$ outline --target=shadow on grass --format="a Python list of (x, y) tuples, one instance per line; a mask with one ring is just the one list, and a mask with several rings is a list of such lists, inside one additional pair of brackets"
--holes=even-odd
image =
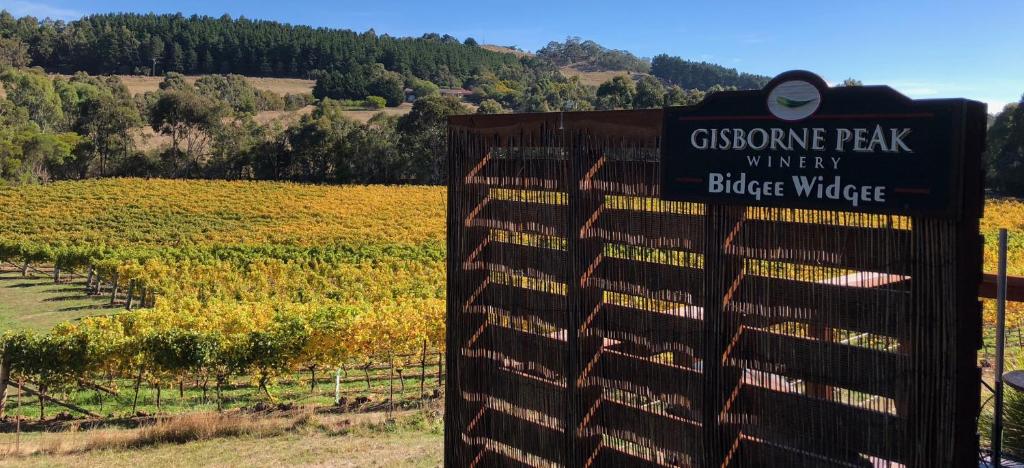
[(112, 307), (107, 303), (102, 304), (92, 304), (62, 308), (58, 311), (65, 312), (69, 312), (87, 310), (106, 310), (123, 309), (117, 306)]
[(44, 286), (46, 285), (44, 283), (32, 282), (29, 283), (22, 283), (7, 285), (4, 287), (15, 288), (28, 288), (35, 287)]
[(76, 295), (72, 295), (66, 296), (53, 297), (42, 299), (43, 302), (61, 302), (79, 300), (97, 300), (105, 299), (109, 300), (109, 298), (102, 298), (98, 296)]

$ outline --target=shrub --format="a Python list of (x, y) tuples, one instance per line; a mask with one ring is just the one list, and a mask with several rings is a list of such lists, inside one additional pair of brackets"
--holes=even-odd
[(387, 101), (383, 97), (377, 96), (370, 96), (366, 98), (364, 103), (365, 107), (372, 109), (379, 109), (383, 108), (387, 105)]
[(285, 104), (285, 110), (291, 111), (300, 109), (306, 106), (315, 104), (316, 100), (311, 93), (302, 93), (300, 94), (286, 94), (284, 98)]
[(284, 98), (278, 94), (273, 92), (259, 89), (255, 90), (256, 104), (257, 111), (276, 111), (285, 110), (286, 106), (286, 103)]
[(507, 112), (501, 104), (495, 100), (491, 99), (486, 99), (481, 102), (479, 107), (477, 111), (478, 114), (499, 114)]

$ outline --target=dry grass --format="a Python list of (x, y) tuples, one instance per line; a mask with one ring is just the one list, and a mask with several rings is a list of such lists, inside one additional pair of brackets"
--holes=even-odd
[(509, 53), (521, 58), (525, 56), (529, 56), (533, 55), (531, 53), (502, 46), (487, 44), (479, 46), (484, 49), (495, 52), (504, 53)]
[(353, 119), (361, 123), (366, 123), (374, 116), (382, 112), (388, 115), (401, 116), (410, 112), (412, 108), (412, 104), (408, 103), (404, 103), (396, 107), (391, 107), (378, 110), (357, 110), (345, 111), (344, 115)]
[(568, 66), (560, 68), (561, 73), (567, 77), (578, 76), (583, 84), (591, 86), (597, 86), (617, 76), (625, 75), (630, 77), (635, 80), (639, 79), (644, 74), (638, 73), (634, 73), (624, 70), (600, 71), (588, 71), (587, 69), (574, 66)]
[(278, 124), (284, 128), (299, 121), (301, 117), (311, 113), (315, 110), (315, 106), (310, 105), (294, 111), (265, 111), (257, 113), (254, 117), (255, 122), (262, 125)]
[[(262, 126), (275, 125), (285, 128), (298, 122), (302, 117), (311, 113), (315, 110), (316, 106), (306, 106), (300, 109), (292, 111), (266, 111), (258, 112), (254, 117), (255, 122)], [(136, 148), (145, 151), (166, 147), (170, 145), (171, 140), (169, 136), (158, 134), (147, 125), (134, 130)], [(411, 112), (412, 104), (404, 103), (397, 107), (378, 110), (357, 110), (343, 111), (344, 115), (362, 123), (366, 123), (375, 115), (382, 112), (390, 115), (401, 116)]]
[(272, 414), (230, 413), (198, 413), (162, 419), (135, 429), (97, 429), (80, 432), (72, 426), (67, 431), (55, 433), (36, 433), (23, 435), (20, 453), (13, 453), (13, 434), (0, 435), (0, 466), (103, 466), (131, 464), (146, 465), (171, 464), (177, 466), (259, 466), (300, 465), (389, 466), (402, 465), (435, 466), (440, 459), (440, 427), (435, 410), (397, 413), (390, 419), (383, 413), (351, 414), (317, 414), (309, 407)]
[[(280, 95), (310, 93), (316, 83), (312, 80), (285, 78), (270, 78), (246, 77), (246, 80), (256, 88), (274, 92)], [(118, 75), (121, 80), (127, 87), (131, 94), (140, 94), (150, 91), (157, 91), (163, 78), (159, 76), (155, 77), (132, 75)], [(201, 76), (185, 76), (186, 82), (194, 84)]]
[(311, 93), (316, 82), (312, 80), (289, 78), (274, 78), (252, 77), (247, 77), (246, 80), (250, 82), (255, 88), (274, 92), (282, 95), (289, 94), (298, 94)]
[(102, 450), (117, 450), (134, 449), (162, 444), (180, 444), (217, 438), (246, 436), (265, 437), (280, 435), (301, 425), (309, 423), (314, 417), (311, 410), (305, 410), (284, 416), (266, 417), (251, 414), (235, 413), (194, 413), (181, 416), (162, 418), (136, 429), (102, 429), (81, 431), (73, 424), (67, 431), (53, 434), (44, 434), (21, 445), (20, 452), (15, 454), (9, 446), (6, 456), (57, 455), (67, 455)]

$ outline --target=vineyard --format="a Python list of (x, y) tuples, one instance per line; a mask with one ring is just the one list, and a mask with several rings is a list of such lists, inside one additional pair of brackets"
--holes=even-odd
[(443, 343), (444, 191), (433, 187), (329, 187), (292, 184), (110, 179), (0, 189), (0, 261), (33, 275), (43, 268), (56, 282), (77, 280), (93, 293), (108, 296), (115, 308), (98, 309), (98, 315), (67, 322), (48, 332), (10, 331), (4, 335), (5, 364), (46, 393), (79, 386), (81, 381), (134, 381), (136, 394), (139, 386), (199, 381), (219, 398), (235, 378), (249, 379), (269, 399), (275, 398), (267, 388), (280, 377), (287, 381), (298, 371), (331, 373), (341, 365), (356, 367), (402, 355), (414, 363), (429, 358), (432, 366)]
[[(443, 188), (403, 186), (323, 186), (282, 183), (106, 179), (0, 189), (0, 261), (7, 276), (32, 275), (75, 287), (76, 294), (104, 298), (94, 314), (67, 321), (49, 330), (34, 330), (13, 320), (2, 339), (5, 370), (31, 383), (38, 392), (54, 394), (88, 386), (119, 386), (138, 401), (139, 388), (161, 388), (220, 407), (245, 381), (264, 399), (291, 398), (311, 386), (300, 379), (328, 376), (343, 368), (347, 387), (370, 386), (369, 375), (407, 371), (392, 386), (437, 388), (442, 376), (437, 354), (444, 349), (444, 239), (445, 193)], [(983, 228), (986, 239), (986, 271), (995, 271), (995, 232), (1000, 227), (1011, 228), (1010, 275), (1024, 275), (1024, 202), (1003, 198), (988, 202)], [(1024, 310), (1013, 309), (1007, 319), (1011, 327), (1020, 326)]]

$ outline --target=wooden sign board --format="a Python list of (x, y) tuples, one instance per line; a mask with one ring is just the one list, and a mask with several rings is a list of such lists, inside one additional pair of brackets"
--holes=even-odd
[(961, 212), (962, 189), (959, 175), (965, 155), (965, 133), (967, 115), (984, 118), (984, 104), (962, 99), (913, 100), (886, 86), (829, 87), (820, 77), (804, 70), (782, 73), (760, 91), (734, 91), (713, 93), (699, 105), (666, 109), (664, 115), (662, 155), (662, 198), (668, 200), (787, 207), (928, 216), (957, 217)]

